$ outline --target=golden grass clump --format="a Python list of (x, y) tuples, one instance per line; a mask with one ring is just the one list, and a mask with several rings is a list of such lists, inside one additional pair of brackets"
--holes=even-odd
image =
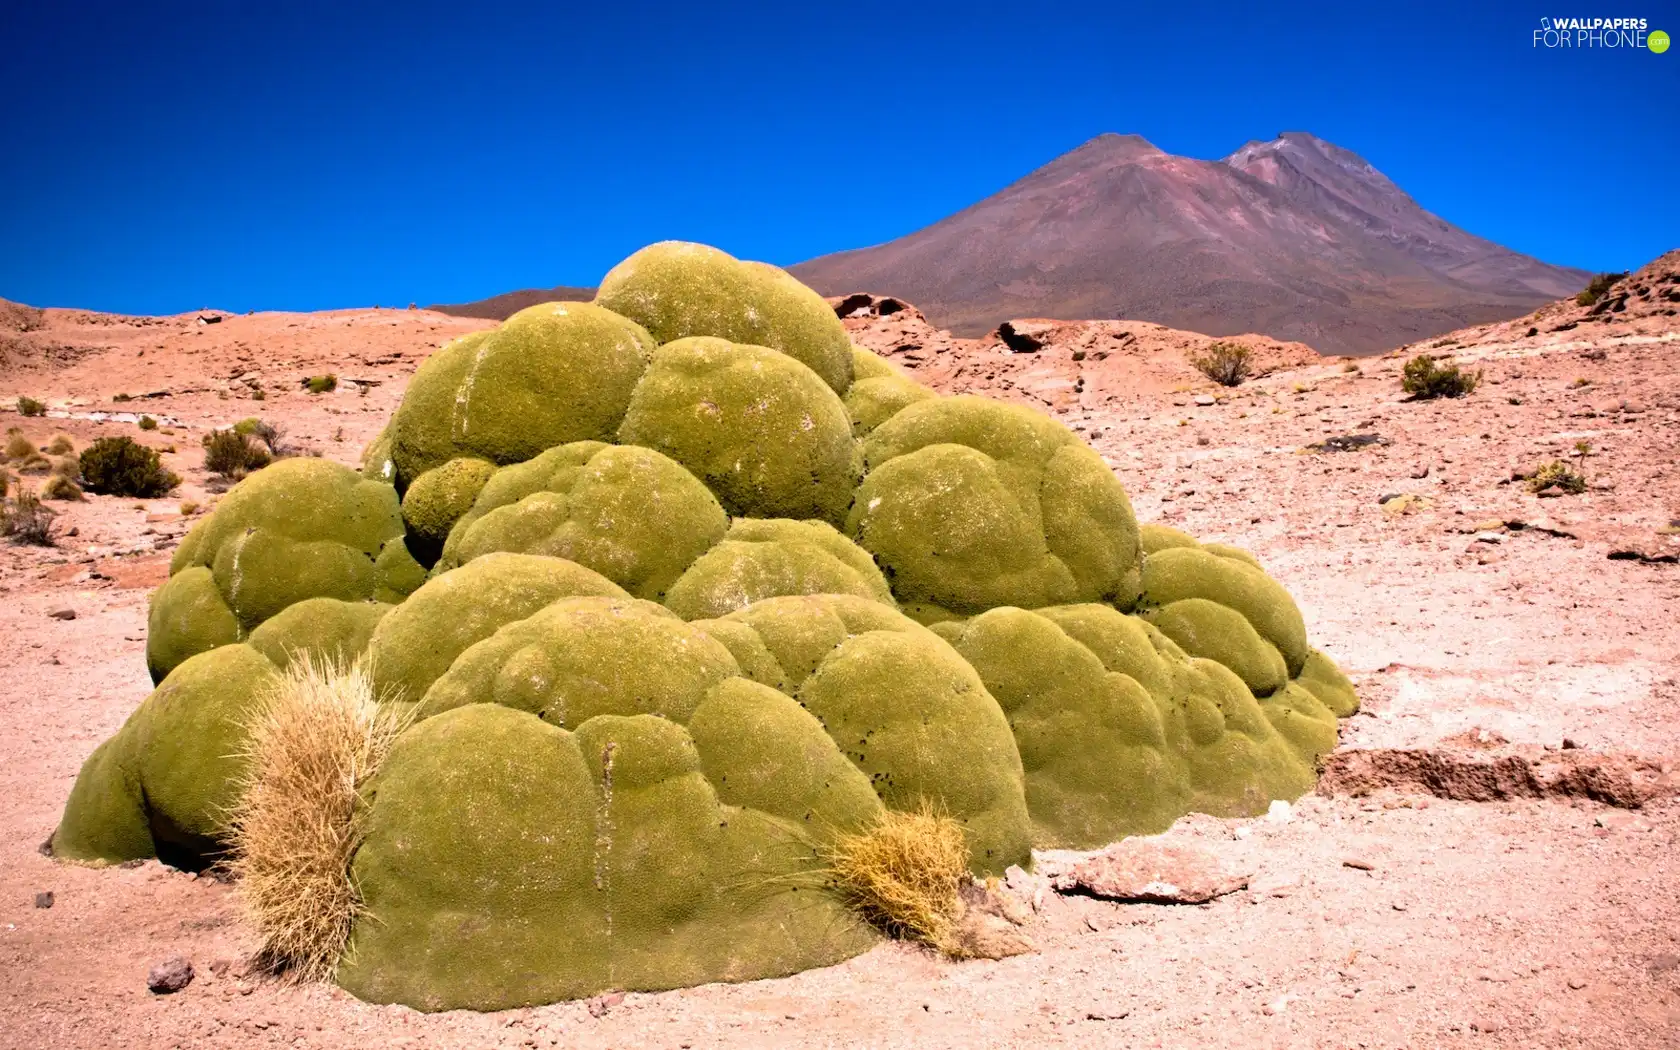
[(33, 443), (20, 431), (14, 431), (9, 433), (4, 449), (4, 454), (7, 459), (18, 461), (25, 460), (39, 455), (39, 451)]
[(66, 434), (61, 433), (56, 435), (44, 450), (48, 455), (57, 456), (64, 456), (74, 452), (73, 440)]
[(894, 937), (917, 940), (943, 951), (949, 945), (963, 911), (959, 890), (969, 879), (969, 851), (958, 822), (925, 804), (915, 812), (886, 812), (880, 821), (866, 831), (839, 835), (827, 851), (832, 883), (851, 908), (876, 927)]
[(85, 497), (82, 489), (71, 476), (55, 472), (40, 486), (39, 493), (41, 499), (65, 501), (84, 501)]
[(303, 980), (331, 978), (362, 904), (349, 867), (364, 830), (361, 791), (411, 717), (397, 705), (380, 703), (365, 664), (321, 661), (300, 650), (277, 684), (252, 708), (247, 721), (246, 769), (231, 818), (230, 868), (246, 915), (263, 939), (257, 958), (269, 969)]

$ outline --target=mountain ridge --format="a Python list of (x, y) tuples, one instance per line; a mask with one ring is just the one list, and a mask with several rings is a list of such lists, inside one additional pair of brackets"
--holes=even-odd
[(1372, 353), (1440, 331), (1517, 315), (1578, 289), (1589, 273), (1536, 261), (1468, 233), (1428, 212), (1359, 155), (1306, 133), (1286, 132), (1270, 142), (1252, 141), (1218, 161), (1170, 155), (1138, 136), (1101, 134), (992, 195), (929, 226), (883, 244), (823, 256), (789, 268), (823, 294), (880, 291), (916, 302), (932, 321), (960, 334), (978, 335), (1011, 317), (1128, 318), (1221, 335), (1250, 331), (1308, 343), (1324, 353)]
[[(1288, 131), (1271, 140), (1251, 140), (1222, 159), (1206, 160), (1169, 154), (1140, 136), (1104, 132), (989, 196), (893, 241), (823, 255), (788, 268), (823, 295), (886, 294), (916, 303), (932, 323), (961, 336), (981, 336), (1006, 320), (1035, 317), (1069, 320), (1130, 319), (1219, 336), (1250, 332), (1307, 344), (1325, 354), (1369, 354), (1462, 327), (1508, 319), (1580, 290), (1591, 273), (1541, 262), (1469, 233), (1429, 212), (1360, 155), (1307, 133)], [(444, 313), (498, 319), (539, 301), (589, 298), (592, 288), (515, 291), (474, 303), (431, 307)]]

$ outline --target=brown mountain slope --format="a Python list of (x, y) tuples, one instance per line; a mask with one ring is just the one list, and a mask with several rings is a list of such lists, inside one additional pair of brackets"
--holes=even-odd
[(558, 286), (550, 289), (525, 289), (513, 291), (470, 303), (432, 305), (425, 309), (455, 316), (503, 320), (522, 309), (545, 302), (562, 301), (591, 301), (595, 295), (595, 289), (569, 286)]
[(1102, 135), (948, 219), (886, 244), (829, 255), (792, 267), (794, 274), (826, 295), (870, 289), (916, 301), (933, 323), (976, 337), (1010, 317), (1131, 318), (1217, 335), (1253, 332), (1306, 343), (1325, 353), (1371, 353), (1463, 325), (1508, 318), (1581, 288), (1587, 272), (1547, 265), (1461, 231), (1424, 210), (1360, 157), (1309, 135), (1288, 132), (1272, 142), (1249, 144), (1220, 162), (1168, 155), (1137, 136)]

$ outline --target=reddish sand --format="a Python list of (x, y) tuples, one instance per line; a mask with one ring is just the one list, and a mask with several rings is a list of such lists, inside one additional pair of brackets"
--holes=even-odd
[[(1659, 300), (1636, 318), (1551, 331), (1568, 318), (1474, 330), (1438, 350), (1485, 372), (1485, 385), (1463, 401), (1403, 402), (1399, 358), (1292, 363), (1230, 391), (1210, 385), (1165, 349), (1107, 360), (1074, 398), (1048, 400), (1110, 460), (1143, 518), (1249, 546), (1300, 601), (1313, 638), (1357, 680), (1366, 707), (1346, 723), (1322, 793), (1302, 800), (1287, 821), (1186, 819), (1172, 833), (1254, 873), (1250, 888), (1202, 906), (1123, 905), (1051, 893), (1031, 929), (1041, 951), (1005, 961), (952, 963), (891, 944), (841, 966), (777, 980), (481, 1015), (368, 1006), (331, 987), (291, 987), (244, 971), (253, 941), (226, 886), (149, 864), (125, 871), (64, 867), (41, 855), (80, 763), (148, 693), (142, 643), (147, 599), (184, 527), (181, 500), (209, 501), (197, 443), (207, 428), (257, 414), (283, 423), (293, 441), (350, 464), (384, 421), (417, 361), (440, 341), (483, 324), (415, 310), (128, 320), (61, 310), (0, 320), (0, 397), (26, 392), (50, 404), (48, 419), (0, 418), (36, 439), (127, 432), (160, 447), (187, 481), (169, 500), (98, 499), (64, 506), (57, 550), (0, 546), (0, 653), (10, 674), (0, 705), (0, 1045), (32, 1048), (284, 1046), (314, 1047), (739, 1046), (1673, 1047), (1680, 1044), (1680, 811), (1674, 799), (1680, 724), (1680, 327)], [(1034, 399), (1021, 370), (1074, 359), (1066, 341), (1036, 355), (1006, 355), (953, 340), (915, 364), (942, 385)], [(1542, 500), (1510, 476), (1572, 452), (1587, 440), (1587, 493)], [(192, 959), (199, 976), (174, 996), (147, 992), (147, 968), (174, 954)], [(1350, 452), (1303, 453), (1306, 445), (1363, 429), (1389, 443)], [(379, 384), (309, 396), (298, 380), (326, 372)], [(121, 410), (152, 413), (166, 428), (142, 435), (131, 422), (91, 417)], [(1396, 515), (1378, 499), (1396, 493), (1428, 496), (1424, 509)], [(252, 374), (268, 395), (251, 401)]]

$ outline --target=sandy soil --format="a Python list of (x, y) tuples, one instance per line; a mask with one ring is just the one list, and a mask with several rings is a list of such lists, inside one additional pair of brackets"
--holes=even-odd
[[(256, 413), (283, 422), (295, 442), (351, 464), (399, 398), (406, 375), (432, 346), (480, 324), (418, 310), (226, 318), (118, 319), (54, 310), (16, 324), (0, 368), (0, 396), (27, 392), (52, 406), (48, 419), (0, 418), (39, 439), (126, 431), (162, 447), (187, 482), (170, 500), (94, 499), (65, 507), (58, 550), (0, 547), (0, 658), (10, 673), (0, 710), (0, 1047), (588, 1047), (831, 1046), (1672, 1047), (1680, 1042), (1680, 807), (1673, 797), (1680, 746), (1680, 424), (1680, 328), (1671, 317), (1526, 334), (1530, 324), (1477, 330), (1438, 350), (1485, 370), (1485, 385), (1463, 401), (1403, 402), (1398, 357), (1288, 366), (1227, 392), (1158, 354), (1105, 381), (1099, 402), (1075, 397), (1055, 407), (1108, 458), (1129, 488), (1140, 517), (1249, 546), (1300, 600), (1313, 639), (1356, 678), (1366, 708), (1344, 724), (1339, 760), (1370, 760), (1277, 820), (1185, 819), (1171, 832), (1251, 874), (1250, 888), (1202, 906), (1127, 905), (1050, 893), (1030, 929), (1041, 951), (1006, 961), (951, 963), (893, 944), (834, 968), (776, 980), (481, 1015), (367, 1006), (330, 987), (292, 987), (245, 973), (251, 942), (226, 886), (157, 865), (99, 871), (58, 865), (40, 854), (82, 760), (148, 693), (142, 651), (146, 601), (184, 527), (181, 500), (210, 501), (197, 444), (205, 429)], [(1588, 440), (1586, 494), (1542, 500), (1510, 476), (1571, 452)], [(174, 996), (147, 992), (147, 968), (174, 954), (192, 959), (198, 977)], [(1389, 442), (1350, 452), (1303, 453), (1305, 445), (1362, 429)], [(378, 383), (310, 397), (297, 380), (326, 371)], [(127, 408), (151, 412), (171, 430), (141, 435), (130, 421), (89, 417)], [(1402, 515), (1378, 500), (1393, 493), (1427, 495), (1428, 506)], [(1488, 777), (1497, 763), (1509, 774), (1565, 764), (1579, 776)], [(939, 354), (980, 352), (958, 340), (919, 355), (956, 372)], [(158, 395), (112, 405), (114, 393)], [(267, 395), (252, 402), (251, 371)]]

